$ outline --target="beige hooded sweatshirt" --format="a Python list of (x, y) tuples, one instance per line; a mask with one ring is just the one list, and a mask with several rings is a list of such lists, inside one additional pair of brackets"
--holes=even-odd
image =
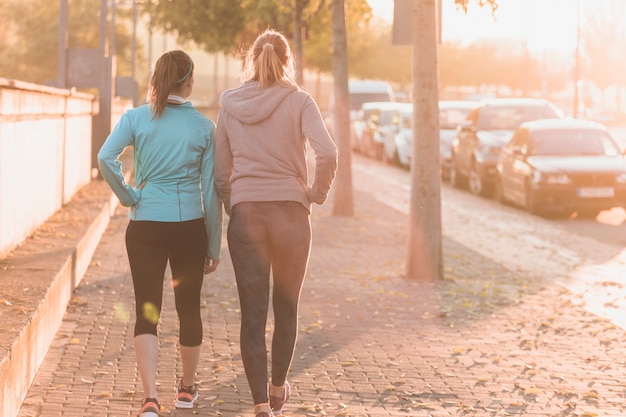
[[(337, 167), (337, 149), (325, 126), (318, 107), (309, 94), (301, 90), (276, 84), (269, 87), (261, 87), (257, 82), (247, 81), (239, 87), (223, 92), (221, 99), (221, 107), (218, 117), (216, 133), (215, 168), (215, 179), (217, 190), (226, 210), (230, 215), (230, 208), (241, 202), (268, 201), (297, 201), (310, 211), (311, 203), (322, 204), (327, 198)], [(314, 179), (309, 183), (307, 164), (307, 140), (315, 155)]]

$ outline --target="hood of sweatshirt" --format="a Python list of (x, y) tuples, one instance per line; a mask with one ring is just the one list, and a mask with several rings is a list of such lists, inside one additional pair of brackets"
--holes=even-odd
[(263, 87), (254, 81), (245, 81), (240, 87), (226, 91), (222, 94), (220, 103), (222, 108), (242, 123), (250, 125), (255, 124), (269, 117), (280, 103), (290, 94), (296, 91), (293, 87), (282, 86), (277, 84), (267, 87)]

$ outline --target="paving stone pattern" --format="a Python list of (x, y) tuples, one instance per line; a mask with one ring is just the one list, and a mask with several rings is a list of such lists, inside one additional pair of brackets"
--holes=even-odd
[[(322, 207), (315, 206), (312, 216), (314, 234), (310, 267), (302, 296), (298, 342), (290, 376), (293, 397), (284, 408), (287, 416), (523, 416), (625, 416), (626, 343), (624, 331), (609, 321), (586, 311), (570, 292), (546, 279), (513, 271), (451, 238), (444, 235), (445, 279), (435, 283), (404, 280), (408, 217), (360, 188), (355, 193), (355, 217), (332, 217), (332, 198)], [(120, 208), (111, 220), (86, 275), (71, 301), (62, 325), (20, 411), (19, 417), (80, 416), (136, 416), (143, 397), (132, 346), (134, 305), (132, 285), (124, 244), (127, 210)], [(252, 416), (253, 408), (239, 352), (239, 308), (233, 272), (225, 241), (222, 250), (223, 258), (217, 272), (206, 277), (203, 290), (204, 343), (199, 371), (200, 395), (197, 407), (192, 410), (173, 409), (176, 378), (181, 369), (177, 354), (177, 327), (170, 276), (165, 277), (166, 290), (160, 331), (159, 394), (164, 416)]]

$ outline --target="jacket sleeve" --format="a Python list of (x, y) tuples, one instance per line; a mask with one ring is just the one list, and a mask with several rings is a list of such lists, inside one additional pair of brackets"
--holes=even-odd
[(308, 140), (315, 154), (315, 170), (313, 182), (311, 186), (307, 191), (307, 197), (312, 203), (323, 204), (326, 200), (336, 173), (338, 153), (337, 148), (327, 130), (318, 107), (312, 98), (308, 96), (303, 107), (302, 120), (302, 130), (304, 135)]
[(208, 141), (208, 145), (202, 157), (201, 174), (201, 180), (204, 214), (207, 239), (207, 256), (214, 260), (219, 260), (220, 256), (222, 236), (222, 223), (223, 219), (222, 210), (222, 204), (216, 191), (214, 172), (215, 143), (214, 132), (214, 128), (212, 125)]
[(227, 116), (223, 110), (220, 110), (218, 117), (215, 139), (215, 183), (217, 188), (217, 192), (224, 206), (226, 213), (230, 216), (231, 178), (233, 167), (233, 157), (230, 146), (228, 135), (226, 129), (226, 123), (224, 120)]
[(122, 205), (127, 207), (135, 205), (140, 200), (141, 190), (132, 187), (125, 182), (121, 161), (120, 162), (119, 157), (125, 148), (132, 145), (134, 137), (130, 116), (127, 111), (122, 117), (105, 141), (98, 153), (97, 159), (100, 171), (104, 179), (110, 187)]

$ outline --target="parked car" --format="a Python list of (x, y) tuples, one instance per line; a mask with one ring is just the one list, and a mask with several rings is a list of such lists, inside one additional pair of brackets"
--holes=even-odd
[(349, 83), (350, 108), (352, 118), (354, 118), (359, 109), (362, 107), (363, 103), (370, 102), (392, 102), (396, 101), (395, 98), (394, 91), (390, 83), (382, 80), (350, 80)]
[(507, 143), (515, 129), (525, 122), (541, 119), (554, 118), (562, 118), (563, 114), (554, 104), (544, 99), (522, 98), (496, 98), (481, 100), (468, 114), (464, 122), (458, 127), (457, 132), (452, 142), (450, 170), (450, 183), (459, 188), (468, 186), (471, 193), (485, 196), (491, 194), (497, 173), (496, 167), (502, 146)]
[[(350, 113), (351, 144), (354, 142), (353, 122), (356, 120), (358, 112), (364, 103), (369, 102), (391, 102), (395, 101), (394, 90), (389, 82), (381, 80), (350, 80), (348, 86)], [(332, 136), (334, 133), (334, 114), (335, 100), (334, 89), (331, 93), (329, 104), (329, 109), (324, 118), (327, 128)]]
[(362, 153), (369, 157), (379, 160), (383, 160), (384, 144), (383, 142), (386, 135), (393, 135), (397, 130), (397, 115), (400, 109), (404, 108), (412, 105), (410, 103), (388, 102), (382, 102), (376, 104), (370, 112), (365, 124), (366, 124), (362, 134), (362, 140), (364, 148)]
[(451, 160), (451, 152), (452, 142), (457, 132), (457, 127), (464, 121), (468, 114), (476, 105), (476, 101), (462, 100), (440, 100), (439, 105), (440, 144), (440, 153), (441, 175), (443, 180), (449, 179)]
[[(405, 167), (409, 167), (412, 154), (413, 131), (412, 127), (413, 121), (413, 105), (407, 105), (399, 108), (393, 127), (389, 127), (383, 136), (384, 147), (383, 160)], [(441, 168), (442, 178), (447, 179), (449, 175), (450, 157), (450, 151), (452, 139), (456, 133), (456, 128), (465, 118), (471, 109), (475, 107), (476, 103), (469, 101), (441, 100), (439, 104), (440, 146)]]
[(380, 135), (383, 146), (382, 151), (382, 158), (384, 162), (404, 167), (409, 167), (412, 153), (413, 131), (412, 127), (413, 115), (413, 103), (400, 103), (391, 116), (391, 123), (380, 128)]
[(545, 214), (549, 212), (569, 214), (577, 212), (580, 217), (594, 217), (602, 210), (626, 206), (626, 160), (622, 152), (603, 124), (579, 119), (554, 119), (523, 123), (515, 132), (508, 144), (502, 149), (497, 166), (497, 179), (494, 198), (502, 202), (507, 202), (524, 207), (530, 212), (537, 214)]
[(356, 152), (364, 154), (368, 154), (371, 147), (372, 135), (371, 129), (377, 127), (371, 122), (374, 121), (370, 119), (373, 114), (386, 106), (389, 106), (392, 102), (385, 101), (381, 102), (369, 102), (363, 103), (352, 123), (352, 132), (351, 149)]

